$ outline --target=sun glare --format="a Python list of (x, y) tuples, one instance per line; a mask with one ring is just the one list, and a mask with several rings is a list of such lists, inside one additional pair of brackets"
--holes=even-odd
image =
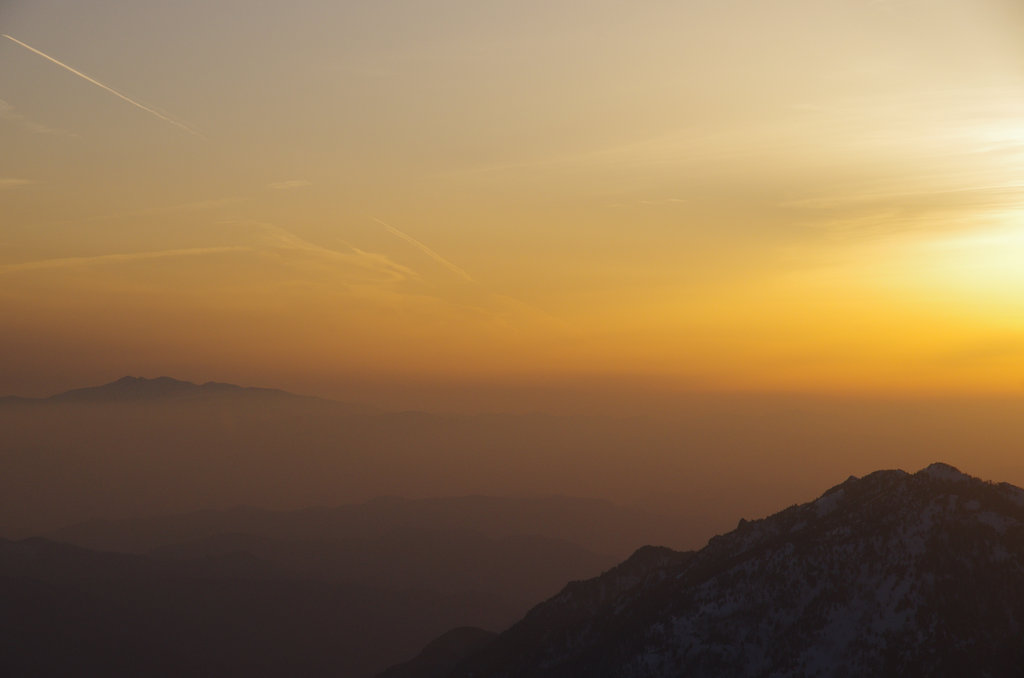
[(1024, 210), (1006, 219), (1008, 223), (1004, 226), (942, 239), (932, 243), (930, 248), (936, 272), (945, 278), (945, 283), (966, 289), (984, 290), (985, 294), (1005, 298), (1020, 299), (1024, 289)]

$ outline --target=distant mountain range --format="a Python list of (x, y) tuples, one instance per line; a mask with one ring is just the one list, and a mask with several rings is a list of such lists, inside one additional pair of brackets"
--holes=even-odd
[(711, 540), (705, 548), (692, 553), (648, 546), (598, 578), (569, 584), (561, 593), (534, 608), (525, 618), (492, 640), (466, 645), (463, 659), (447, 655), (441, 672), (436, 661), (412, 662), (380, 676), (410, 678), (660, 678), (731, 676), (995, 676), (1024, 676), (1024, 490), (1010, 485), (986, 483), (945, 464), (934, 464), (913, 475), (900, 471), (880, 471), (841, 483), (812, 502), (790, 508), (762, 520), (742, 521), (736, 530)]
[(219, 396), (223, 395), (269, 397), (299, 397), (281, 390), (261, 388), (243, 387), (232, 384), (213, 382), (197, 384), (164, 376), (150, 379), (141, 377), (126, 376), (113, 382), (103, 385), (72, 390), (52, 396), (48, 400), (67, 402), (74, 401), (106, 401)]
[[(180, 380), (165, 376), (150, 378), (126, 376), (115, 381), (97, 386), (74, 389), (42, 398), (29, 398), (14, 396), (0, 397), (0, 404), (89, 403), (119, 403), (214, 398), (277, 399), (299, 399), (308, 401), (335, 402), (309, 396), (296, 395), (279, 389), (248, 387), (212, 381), (200, 384)], [(350, 406), (366, 412), (374, 411), (368, 406)]]

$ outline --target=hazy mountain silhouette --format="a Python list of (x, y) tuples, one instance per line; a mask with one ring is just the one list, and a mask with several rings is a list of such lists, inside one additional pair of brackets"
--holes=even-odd
[(390, 533), (426, 532), (475, 534), (495, 538), (532, 536), (577, 544), (589, 551), (621, 559), (644, 543), (676, 544), (686, 526), (679, 520), (604, 500), (553, 496), (539, 497), (505, 497), (465, 496), (418, 499), (386, 497), (359, 504), (285, 511), (241, 507), (142, 518), (84, 522), (46, 533), (47, 537), (96, 549), (142, 553), (161, 547), (232, 534), (310, 542), (378, 539)]
[[(323, 403), (334, 402), (311, 396), (298, 395), (277, 389), (254, 387), (244, 387), (232, 384), (212, 381), (200, 384), (180, 380), (165, 376), (150, 378), (127, 376), (103, 385), (74, 389), (42, 398), (27, 398), (14, 396), (0, 397), (0, 404), (88, 403), (138, 402), (183, 399), (222, 398), (265, 399), (295, 399), (309, 402), (318, 401)], [(345, 404), (354, 411), (370, 413), (377, 411), (369, 406)]]
[(557, 497), (509, 498), (471, 496), (414, 500), (383, 498), (362, 504), (284, 512), (246, 508), (172, 515), (143, 519), (82, 523), (48, 534), (50, 538), (95, 549), (137, 553), (178, 560), (213, 559), (245, 554), (292, 576), (394, 589), (413, 586), (455, 594), (477, 592), (502, 604), (508, 615), (465, 617), (464, 623), (500, 628), (514, 621), (538, 600), (553, 594), (568, 580), (591, 576), (612, 565), (642, 542), (674, 539), (677, 521), (599, 500)]
[[(985, 483), (944, 464), (934, 464), (919, 472), (880, 471), (841, 483), (811, 503), (795, 506), (762, 520), (742, 521), (735, 531), (713, 539), (701, 551), (684, 553), (645, 547), (621, 565), (592, 580), (572, 583), (480, 650), (470, 653), (449, 678), (614, 678), (674, 678), (686, 676), (1020, 676), (1024, 668), (1024, 490), (1010, 485)], [(404, 673), (402, 678), (425, 678), (436, 673)]]
[(366, 537), (331, 541), (304, 541), (240, 535), (221, 535), (158, 549), (151, 554), (164, 559), (186, 560), (223, 558), (238, 554), (250, 555), (296, 577), (394, 589), (419, 588), (451, 594), (476, 593), (501, 604), (507, 616), (467, 617), (464, 622), (501, 628), (511, 623), (537, 600), (551, 595), (570, 579), (595, 575), (615, 561), (609, 556), (595, 554), (571, 543), (534, 536), (494, 538), (472, 533), (405, 530)]

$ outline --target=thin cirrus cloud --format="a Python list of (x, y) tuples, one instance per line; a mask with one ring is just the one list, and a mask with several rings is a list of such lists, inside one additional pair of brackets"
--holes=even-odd
[(244, 202), (246, 198), (230, 196), (229, 197), (200, 200), (129, 211), (100, 215), (88, 218), (82, 221), (103, 221), (144, 216), (183, 212), (187, 213), (221, 209), (233, 206)]
[(666, 198), (662, 199), (649, 199), (639, 200), (639, 205), (652, 206), (660, 206), (680, 204), (686, 204), (687, 201), (679, 198)]
[(325, 247), (305, 240), (289, 230), (273, 224), (259, 222), (243, 224), (256, 229), (258, 242), (263, 248), (294, 252), (319, 259), (329, 264), (349, 266), (381, 276), (381, 282), (402, 282), (409, 279), (419, 277), (415, 271), (391, 260), (384, 255), (364, 251), (344, 242), (350, 251), (344, 252)]
[(268, 188), (276, 190), (291, 190), (310, 186), (312, 182), (302, 179), (293, 179), (269, 184)]
[(8, 178), (0, 177), (0, 190), (11, 190), (35, 184), (36, 182), (30, 180), (18, 178)]
[(189, 248), (142, 252), (109, 254), (84, 257), (69, 257), (55, 258), (11, 264), (0, 266), (0, 273), (12, 273), (85, 267), (97, 265), (128, 263), (138, 261), (195, 256), (199, 256), (229, 252), (245, 251), (249, 248), (242, 247), (212, 247), (210, 248)]
[(347, 252), (330, 249), (310, 242), (281, 227), (264, 223), (221, 222), (223, 225), (240, 226), (244, 229), (243, 237), (239, 238), (241, 244), (209, 247), (182, 248), (76, 257), (62, 257), (0, 265), (0, 274), (44, 272), (128, 264), (136, 262), (231, 254), (256, 255), (263, 253), (274, 253), (276, 261), (283, 264), (280, 255), (302, 256), (306, 261), (317, 260), (342, 277), (342, 281), (361, 285), (377, 283), (382, 284), (400, 283), (418, 277), (415, 271), (391, 260), (383, 255), (363, 251), (351, 246)]
[(73, 137), (79, 136), (67, 131), (50, 127), (31, 119), (25, 115), (17, 111), (14, 106), (0, 98), (0, 120), (5, 120), (20, 126), (25, 130), (34, 134), (49, 134)]
[(177, 127), (193, 135), (203, 138), (202, 134), (186, 125), (143, 104), (133, 99), (111, 87), (83, 73), (53, 57), (7, 34), (0, 34), (3, 37), (36, 54), (87, 81), (116, 96), (126, 102), (146, 112), (167, 123)]
[(417, 248), (442, 265), (469, 283), (474, 281), (468, 272), (450, 261), (423, 243), (404, 232), (385, 222), (377, 218), (373, 218), (373, 221), (381, 226), (391, 234), (403, 240)]
[(941, 232), (953, 230), (975, 230), (990, 223), (1017, 217), (1024, 209), (1024, 198), (1019, 185), (1010, 184), (994, 185), (979, 184), (955, 187), (894, 187), (889, 191), (851, 191), (846, 194), (824, 195), (780, 203), (778, 207), (788, 212), (798, 221), (812, 225), (817, 231), (838, 234), (874, 236), (914, 232), (931, 237)]

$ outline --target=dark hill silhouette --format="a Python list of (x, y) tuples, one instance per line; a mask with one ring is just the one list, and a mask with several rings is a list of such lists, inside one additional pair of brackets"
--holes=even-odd
[(362, 678), (417, 650), (428, 638), (468, 618), (501, 620), (509, 613), (502, 603), (479, 593), (452, 594), (407, 587), (400, 591), (296, 577), (258, 559), (234, 556), (178, 560), (133, 555), (101, 553), (39, 539), (0, 542), (0, 676), (252, 676), (256, 677), (307, 676)]
[(395, 666), (379, 674), (378, 678), (442, 678), (451, 672), (463, 658), (485, 646), (496, 637), (495, 633), (474, 627), (459, 627), (444, 634), (427, 645), (417, 657), (403, 664)]
[[(604, 520), (610, 533), (598, 542), (624, 544), (630, 530), (647, 530), (644, 520), (651, 519), (660, 530), (669, 527), (646, 513), (600, 501), (554, 497), (540, 498), (461, 497), (424, 500), (381, 499), (358, 505), (283, 512), (243, 508), (142, 519), (81, 524), (52, 535), (62, 540), (75, 541), (79, 547), (39, 540), (32, 543), (61, 550), (36, 566), (63, 585), (79, 571), (102, 576), (105, 567), (113, 581), (139, 581), (144, 593), (150, 586), (140, 574), (158, 578), (189, 576), (243, 578), (257, 589), (256, 579), (278, 588), (281, 581), (314, 584), (354, 595), (362, 591), (368, 606), (377, 597), (404, 616), (401, 635), (392, 637), (391, 622), (379, 613), (365, 617), (359, 636), (366, 649), (348, 643), (342, 676), (365, 676), (410, 655), (439, 632), (455, 624), (471, 624), (499, 630), (512, 623), (537, 601), (556, 592), (567, 580), (595, 575), (618, 560), (614, 555), (595, 553), (558, 536), (591, 538)], [(189, 602), (199, 610), (212, 599), (206, 594)], [(98, 549), (119, 548), (122, 554), (85, 550), (85, 546)]]
[[(680, 553), (664, 549), (642, 549), (624, 563), (593, 580), (572, 583), (480, 650), (470, 652), (447, 678), (672, 678), (712, 676), (1021, 676), (1024, 664), (1024, 490), (1010, 485), (986, 483), (945, 464), (933, 464), (918, 473), (880, 471), (841, 483), (811, 503), (795, 506), (762, 520), (742, 521), (736, 531), (714, 538), (700, 552)], [(426, 678), (431, 673), (411, 674), (403, 678)]]

